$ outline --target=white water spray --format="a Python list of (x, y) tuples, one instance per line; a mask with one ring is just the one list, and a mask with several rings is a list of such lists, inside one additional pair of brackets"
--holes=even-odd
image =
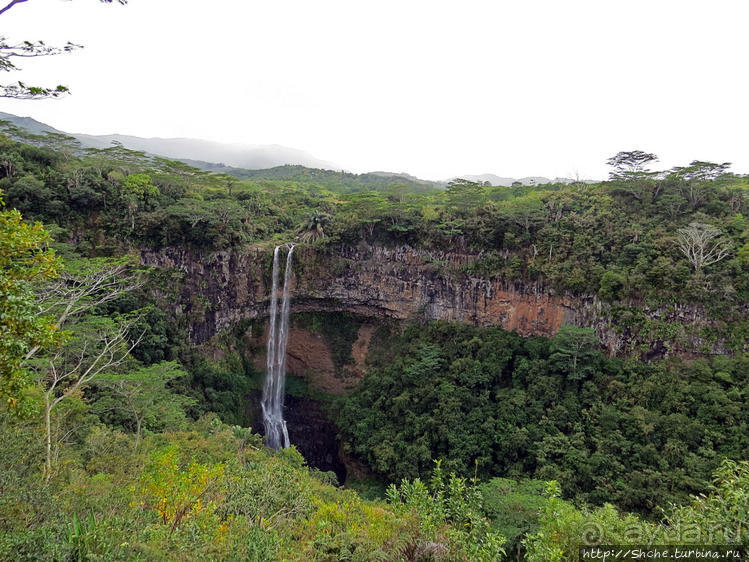
[(283, 402), (285, 382), (286, 350), (289, 328), (290, 286), (292, 255), (294, 246), (290, 244), (285, 267), (281, 308), (279, 319), (278, 308), (279, 246), (274, 249), (273, 260), (269, 331), (267, 346), (266, 375), (261, 404), (267, 445), (273, 449), (288, 448), (290, 444), (285, 420), (283, 418)]

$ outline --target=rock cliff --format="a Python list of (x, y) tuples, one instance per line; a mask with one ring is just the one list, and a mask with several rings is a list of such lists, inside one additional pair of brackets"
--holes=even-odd
[[(340, 248), (333, 254), (321, 254), (305, 247), (296, 252), (293, 304), (293, 312), (320, 311), (349, 311), (365, 316), (400, 319), (419, 318), (468, 322), (485, 326), (499, 325), (526, 335), (553, 335), (564, 323), (579, 323), (581, 300), (546, 291), (537, 286), (508, 286), (499, 281), (446, 273), (443, 264), (454, 266), (470, 264), (477, 256), (471, 255), (428, 252), (406, 247), (393, 248), (361, 246)], [(267, 313), (269, 288), (268, 271), (270, 253), (267, 247), (249, 247), (238, 250), (204, 254), (174, 247), (157, 251), (142, 250), (143, 265), (174, 269), (183, 272), (185, 284), (176, 309), (177, 314), (192, 313), (191, 340), (200, 343), (242, 319), (262, 317)]]
[[(474, 262), (479, 255), (421, 250), (406, 246), (392, 248), (361, 244), (357, 246), (340, 246), (325, 253), (306, 246), (295, 251), (292, 313), (319, 311), (344, 311), (374, 318), (445, 320), (466, 322), (484, 326), (498, 325), (526, 336), (537, 335), (552, 336), (565, 324), (593, 327), (610, 355), (643, 343), (625, 329), (614, 329), (609, 306), (590, 295), (558, 294), (538, 283), (508, 283), (501, 280), (476, 277), (461, 273), (461, 268)], [(228, 251), (203, 253), (180, 247), (170, 247), (157, 250), (144, 249), (141, 254), (143, 264), (178, 270), (185, 276), (175, 310), (177, 316), (187, 316), (191, 341), (199, 345), (240, 320), (265, 317), (269, 303), (270, 267), (272, 249), (267, 246), (249, 246)], [(669, 310), (644, 310), (646, 319), (688, 328), (685, 333), (696, 334), (703, 321), (699, 310), (693, 307), (672, 306)], [(689, 353), (704, 345), (697, 337), (687, 335), (665, 344), (655, 336), (645, 343), (650, 353), (660, 355), (673, 351)], [(712, 345), (712, 352), (721, 352), (720, 343)]]

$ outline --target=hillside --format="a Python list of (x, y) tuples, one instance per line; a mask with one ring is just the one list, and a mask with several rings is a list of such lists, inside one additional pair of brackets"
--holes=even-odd
[(440, 184), (423, 180), (404, 174), (386, 173), (378, 172), (358, 174), (328, 170), (317, 169), (296, 165), (288, 165), (256, 170), (240, 169), (187, 160), (184, 162), (207, 171), (227, 174), (237, 178), (255, 180), (278, 180), (286, 182), (298, 182), (304, 184), (313, 184), (320, 188), (338, 192), (381, 191), (428, 193), (444, 188), (444, 184)]
[[(626, 530), (633, 525), (665, 544), (708, 543), (705, 537), (670, 536), (673, 524), (730, 527), (745, 518), (749, 451), (749, 222), (749, 180), (706, 162), (653, 175), (625, 174), (607, 182), (504, 187), (459, 180), (441, 188), (405, 176), (355, 175), (287, 165), (259, 171), (213, 173), (117, 147), (76, 151), (51, 140), (30, 145), (3, 135), (0, 139), (1, 261), (3, 265), (0, 361), (0, 426), (7, 444), (0, 456), (0, 558), (145, 559), (498, 560), (548, 561), (550, 552), (570, 553), (586, 526), (594, 525), (611, 544), (639, 544)], [(280, 251), (292, 268), (285, 418), (293, 448), (272, 451), (263, 445), (263, 392), (276, 260)], [(727, 532), (720, 541), (747, 542)]]

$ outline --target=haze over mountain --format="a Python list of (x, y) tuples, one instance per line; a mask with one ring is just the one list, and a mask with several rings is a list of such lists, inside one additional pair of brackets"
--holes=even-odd
[(317, 158), (301, 150), (279, 145), (245, 145), (221, 143), (198, 139), (180, 138), (145, 138), (122, 135), (86, 135), (78, 134), (74, 136), (84, 144), (96, 148), (106, 148), (116, 141), (131, 149), (138, 150), (173, 159), (181, 159), (200, 160), (226, 164), (233, 167), (252, 169), (264, 169), (286, 164), (297, 164), (312, 168), (333, 169), (341, 169), (338, 165)]
[[(65, 132), (31, 118), (0, 112), (0, 120), (8, 122), (33, 134), (56, 133), (74, 137), (83, 147), (102, 149), (118, 143), (129, 149), (185, 162), (203, 170), (229, 173), (243, 176), (230, 169), (262, 170), (288, 165), (327, 170), (346, 171), (344, 167), (332, 162), (320, 159), (302, 150), (275, 144), (268, 145), (222, 143), (200, 139), (182, 138), (147, 138), (121, 134), (95, 135)], [(568, 178), (550, 178), (538, 176), (532, 176), (520, 178), (504, 177), (491, 174), (478, 174), (458, 175), (443, 181), (423, 180), (405, 172), (374, 171), (369, 174), (386, 178), (402, 178), (407, 181), (438, 186), (458, 178), (500, 186), (511, 186), (515, 181), (527, 186), (554, 182), (569, 183), (575, 180)]]
[[(492, 186), (503, 186), (508, 187), (517, 182), (525, 186), (553, 183), (572, 183), (577, 180), (571, 178), (561, 177), (551, 178), (540, 176), (531, 176), (519, 178), (502, 177), (492, 174), (480, 174), (476, 175), (467, 175), (457, 176), (455, 179), (459, 178), (471, 181), (482, 183), (488, 182)], [(585, 183), (594, 183), (594, 180), (579, 180)]]
[(178, 138), (144, 138), (135, 136), (114, 134), (108, 135), (93, 135), (64, 132), (28, 117), (19, 117), (11, 114), (0, 112), (0, 120), (5, 120), (34, 134), (41, 134), (48, 132), (66, 134), (75, 138), (85, 147), (104, 149), (115, 143), (120, 143), (128, 149), (137, 150), (172, 159), (183, 159), (225, 164), (232, 167), (252, 169), (262, 169), (288, 164), (295, 164), (313, 168), (330, 169), (342, 169), (339, 165), (315, 157), (301, 150), (278, 145), (235, 144), (214, 142), (200, 139)]

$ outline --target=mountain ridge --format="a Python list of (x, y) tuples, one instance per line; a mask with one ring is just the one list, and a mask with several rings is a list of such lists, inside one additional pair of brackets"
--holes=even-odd
[[(65, 132), (28, 116), (20, 116), (0, 111), (0, 121), (6, 121), (35, 135), (47, 133), (65, 135), (75, 139), (85, 148), (105, 149), (115, 144), (121, 144), (126, 148), (145, 152), (157, 156), (180, 161), (207, 171), (222, 171), (242, 178), (241, 170), (257, 171), (271, 169), (288, 165), (346, 173), (345, 168), (332, 162), (320, 159), (302, 150), (278, 144), (252, 144), (226, 143), (186, 137), (146, 137), (118, 134), (95, 135)], [(407, 181), (426, 186), (444, 187), (451, 181), (459, 179), (508, 187), (517, 182), (526, 187), (547, 183), (572, 183), (577, 180), (559, 177), (552, 179), (541, 176), (529, 176), (520, 178), (506, 177), (490, 174), (474, 174), (458, 175), (446, 180), (426, 180), (405, 172), (393, 172), (378, 170), (358, 174), (393, 179), (401, 178)], [(587, 183), (594, 183), (590, 180), (581, 180)]]
[(179, 160), (190, 160), (220, 163), (237, 168), (254, 169), (264, 169), (286, 164), (296, 164), (314, 168), (340, 170), (340, 165), (317, 158), (302, 150), (277, 144), (262, 145), (256, 144), (225, 143), (185, 137), (145, 137), (117, 134), (95, 135), (65, 132), (27, 116), (20, 116), (0, 111), (0, 120), (4, 120), (33, 134), (53, 133), (66, 135), (76, 139), (83, 147), (101, 149), (110, 147), (114, 143), (119, 143), (128, 149), (141, 151), (162, 157)]

